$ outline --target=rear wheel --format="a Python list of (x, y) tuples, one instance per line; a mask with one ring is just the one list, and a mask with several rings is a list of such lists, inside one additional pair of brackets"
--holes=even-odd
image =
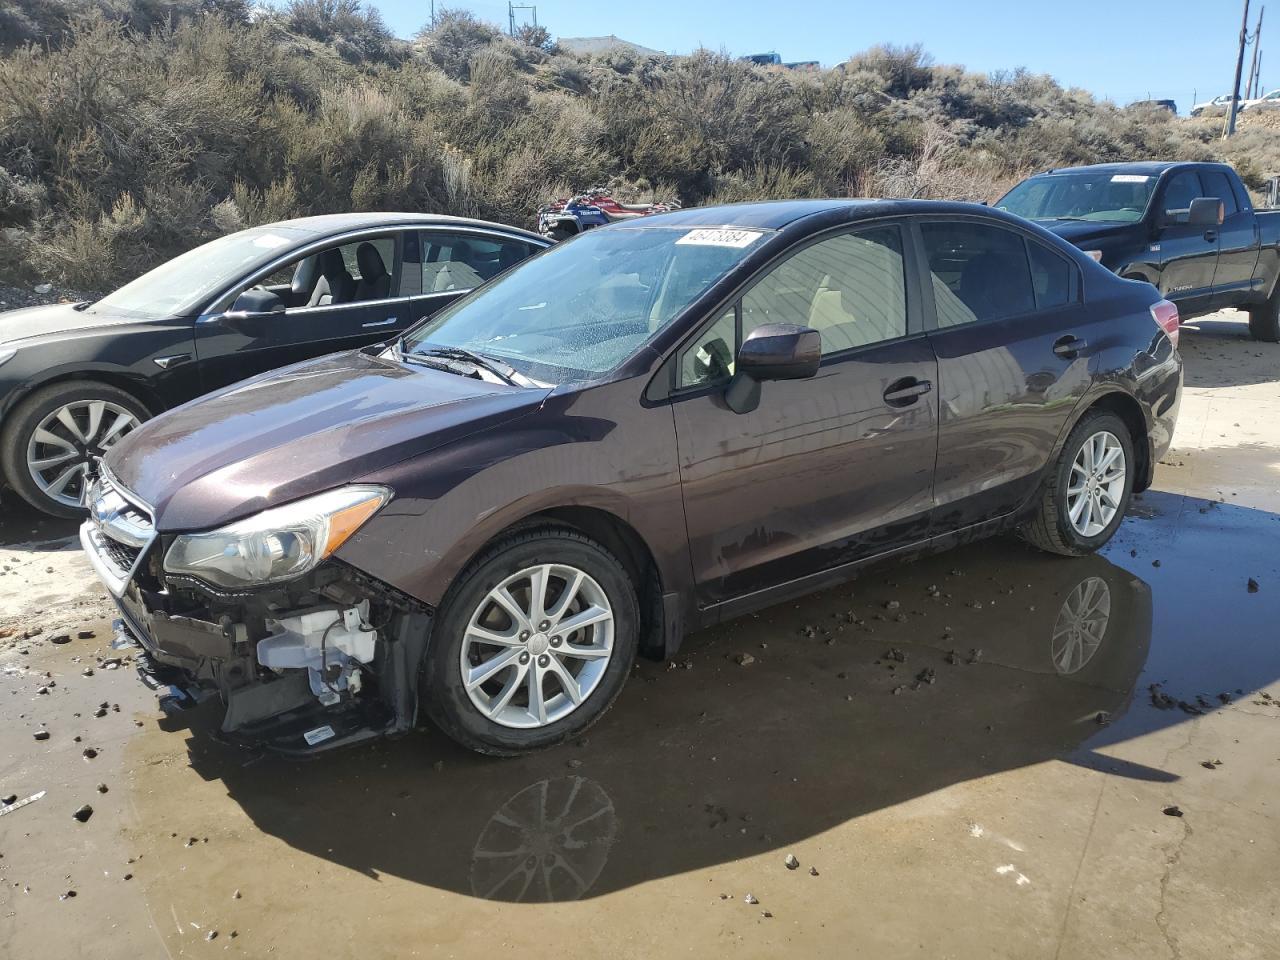
[(446, 600), (435, 625), (424, 664), (422, 690), (425, 712), (450, 737), (479, 753), (513, 755), (559, 743), (582, 732), (606, 711), (622, 688), (638, 647), (639, 617), (635, 591), (623, 566), (605, 548), (576, 531), (560, 528), (541, 528), (512, 535), (491, 548), (464, 572)]
[(84, 512), (83, 499), (96, 473), (98, 458), (150, 416), (146, 408), (131, 395), (111, 385), (95, 381), (78, 380), (52, 384), (38, 390), (18, 404), (7, 420), (0, 438), (0, 466), (9, 485), (30, 504), (49, 515), (75, 519)]
[(1024, 539), (1047, 552), (1077, 556), (1095, 551), (1109, 540), (1122, 521), (1132, 493), (1135, 460), (1130, 434), (1124, 422), (1116, 415), (1105, 411), (1095, 411), (1085, 415), (1069, 435), (1053, 475), (1043, 491), (1036, 516), (1021, 530)]
[(1250, 335), (1255, 340), (1265, 342), (1280, 342), (1280, 287), (1267, 301), (1255, 307), (1250, 308), (1248, 312)]

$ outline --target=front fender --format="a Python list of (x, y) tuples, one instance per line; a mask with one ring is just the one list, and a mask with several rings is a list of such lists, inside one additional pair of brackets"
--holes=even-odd
[(423, 455), (360, 479), (389, 486), (396, 497), (338, 551), (339, 558), (427, 604), (438, 605), (452, 582), (486, 543), (526, 518), (551, 509), (583, 508), (607, 514), (630, 528), (648, 547), (666, 590), (687, 592), (690, 570), (672, 415), (669, 406), (644, 407), (639, 403), (643, 380), (632, 378), (551, 397), (539, 410), (519, 420), (468, 436)]

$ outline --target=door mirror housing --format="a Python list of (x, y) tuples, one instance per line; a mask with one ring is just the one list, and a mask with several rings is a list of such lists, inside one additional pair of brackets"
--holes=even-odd
[(790, 380), (811, 378), (817, 374), (821, 361), (821, 338), (819, 332), (809, 327), (790, 324), (764, 324), (754, 330), (746, 337), (738, 351), (734, 375), (726, 390), (726, 404), (737, 413), (747, 413), (759, 406), (760, 384), (767, 380)]
[(285, 304), (277, 294), (259, 288), (246, 290), (239, 295), (233, 304), (231, 309), (224, 314), (224, 321), (234, 329), (248, 336), (257, 336), (264, 332), (269, 321), (283, 315), (286, 309)]
[(1207, 227), (1220, 225), (1224, 221), (1225, 208), (1220, 198), (1200, 197), (1192, 200), (1188, 209), (1167, 209), (1164, 214), (1163, 226), (1183, 225)]
[(1213, 197), (1203, 197), (1192, 200), (1187, 217), (1187, 224), (1195, 226), (1216, 226), (1221, 225), (1224, 219), (1224, 205), (1220, 198)]

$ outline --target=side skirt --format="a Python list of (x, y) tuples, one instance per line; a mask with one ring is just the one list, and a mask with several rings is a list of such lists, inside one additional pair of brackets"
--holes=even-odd
[(853, 579), (863, 568), (893, 560), (909, 560), (945, 551), (954, 547), (998, 534), (1014, 528), (1021, 518), (1021, 511), (952, 531), (912, 544), (863, 558), (826, 570), (703, 608), (700, 612), (700, 626), (708, 627), (732, 618), (818, 591)]

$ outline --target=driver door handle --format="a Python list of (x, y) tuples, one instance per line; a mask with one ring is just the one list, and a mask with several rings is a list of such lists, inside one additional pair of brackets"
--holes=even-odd
[(391, 325), (397, 322), (397, 317), (389, 317), (384, 320), (367, 322), (362, 324), (362, 328), (366, 329), (383, 327)]
[(1203, 236), (1204, 240), (1208, 242), (1214, 242), (1217, 238), (1218, 235), (1216, 230), (1210, 229), (1205, 232)]
[(1087, 341), (1068, 335), (1057, 340), (1054, 344), (1053, 351), (1057, 356), (1070, 359), (1074, 359), (1083, 350), (1087, 347)]
[(918, 398), (928, 393), (932, 388), (931, 382), (926, 380), (919, 380), (913, 377), (906, 377), (893, 382), (883, 393), (883, 399), (889, 406), (902, 407), (908, 406), (916, 402)]

